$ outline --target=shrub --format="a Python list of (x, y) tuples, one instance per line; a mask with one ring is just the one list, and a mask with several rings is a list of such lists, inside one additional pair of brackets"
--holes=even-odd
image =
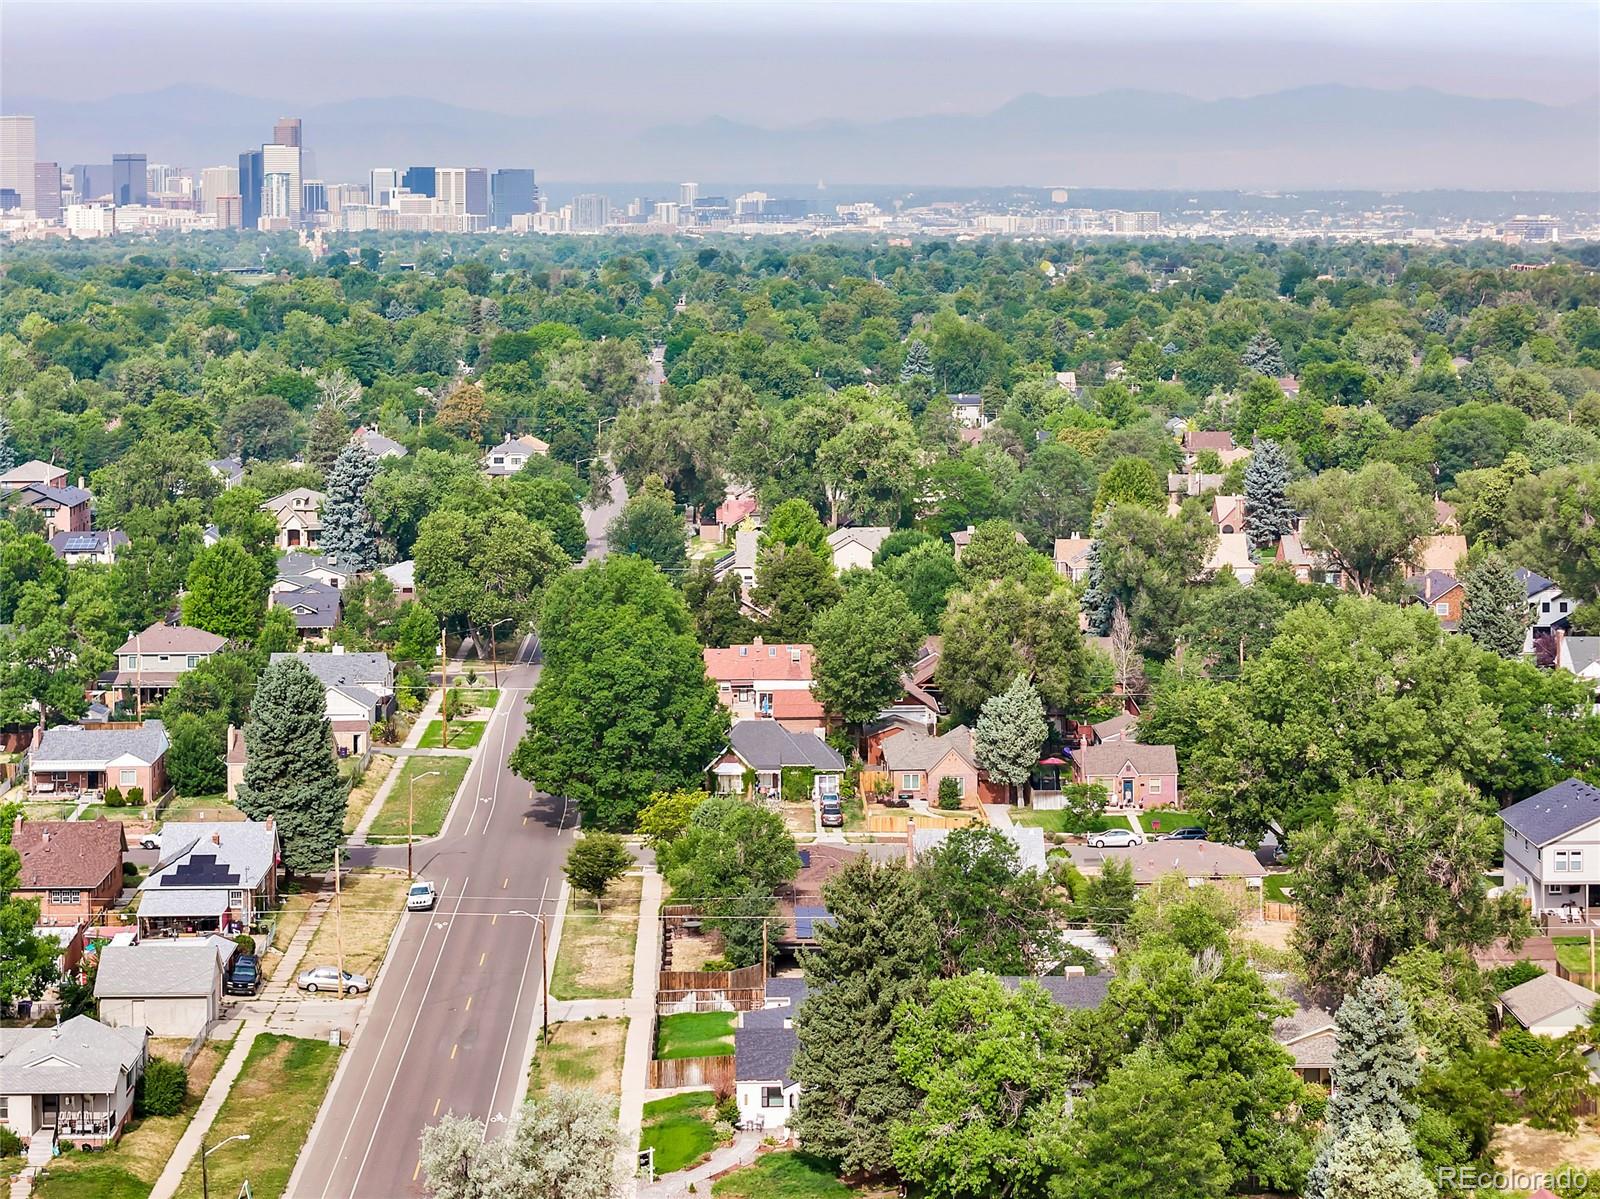
[(737, 968), (731, 959), (724, 956), (707, 959), (703, 964), (701, 968), (706, 971), (710, 972), (731, 971)]
[(476, 705), (469, 699), (464, 691), (457, 689), (452, 689), (446, 693), (442, 706), (445, 716), (451, 719), (455, 719), (467, 716), (476, 711)]
[(730, 1094), (719, 1100), (715, 1109), (715, 1118), (718, 1123), (725, 1123), (731, 1126), (737, 1124), (739, 1117), (739, 1111), (736, 1098)]
[(815, 771), (809, 767), (782, 767), (780, 777), (780, 787), (783, 802), (791, 804), (801, 804), (809, 802), (811, 798)]
[(16, 1155), (21, 1154), (23, 1147), (20, 1137), (5, 1126), (0, 1126), (0, 1157)]
[(234, 937), (235, 944), (239, 946), (241, 952), (248, 954), (254, 954), (256, 950), (255, 938), (248, 934), (239, 934)]
[(938, 808), (946, 810), (955, 810), (960, 808), (962, 804), (962, 792), (959, 780), (952, 776), (946, 776), (940, 779), (938, 790)]
[(131, 807), (142, 807), (145, 799), (142, 788), (136, 786), (129, 789), (126, 794), (125, 801), (125, 805)]
[(122, 866), (122, 873), (125, 880), (130, 880), (137, 877), (138, 871), (137, 865), (131, 862), (125, 861)]
[(104, 800), (107, 807), (114, 808), (119, 808), (125, 805), (124, 795), (119, 787), (113, 786), (106, 790)]
[(136, 1097), (136, 1110), (140, 1116), (171, 1116), (179, 1113), (187, 1094), (187, 1071), (181, 1064), (164, 1058), (152, 1057), (147, 1063)]

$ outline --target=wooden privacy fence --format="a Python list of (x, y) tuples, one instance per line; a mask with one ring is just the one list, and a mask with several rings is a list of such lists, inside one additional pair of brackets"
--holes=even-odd
[(1295, 906), (1291, 904), (1265, 900), (1260, 907), (1263, 920), (1267, 922), (1297, 923), (1298, 918)]
[(765, 974), (760, 964), (731, 971), (662, 970), (658, 972), (657, 1012), (730, 1010), (748, 1011), (760, 1008), (765, 1004)]
[(1592, 990), (1596, 988), (1596, 981), (1600, 976), (1600, 972), (1591, 973), (1587, 971), (1570, 969), (1558, 960), (1555, 964), (1555, 973), (1561, 978)]
[(873, 813), (867, 817), (867, 832), (906, 835), (909, 820), (915, 820), (918, 829), (955, 829), (969, 827), (979, 822), (974, 817), (939, 816), (922, 813), (895, 812), (891, 813)]
[(703, 1087), (711, 1089), (721, 1098), (734, 1092), (736, 1079), (735, 1056), (730, 1053), (725, 1055), (664, 1060), (652, 1060), (649, 1064), (649, 1087), (664, 1089), (692, 1087)]

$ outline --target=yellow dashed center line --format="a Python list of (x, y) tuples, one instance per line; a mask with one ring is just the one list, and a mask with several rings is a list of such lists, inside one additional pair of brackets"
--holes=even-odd
[(469, 996), (466, 1002), (466, 1006), (465, 1010), (469, 1012), (472, 1004), (473, 997)]
[(450, 1060), (455, 1060), (459, 1046), (457, 1042), (456, 1044), (453, 1044), (451, 1053)]
[(485, 950), (480, 956), (480, 967), (485, 963), (487, 955)]
[(437, 1098), (433, 1111), (433, 1116), (437, 1117), (442, 1101), (442, 1096)]
[(420, 1163), (420, 1157), (413, 1172), (412, 1181), (416, 1181), (420, 1173), (421, 1161)]
[(508, 887), (509, 879), (508, 877), (503, 880), (502, 889), (506, 889)]

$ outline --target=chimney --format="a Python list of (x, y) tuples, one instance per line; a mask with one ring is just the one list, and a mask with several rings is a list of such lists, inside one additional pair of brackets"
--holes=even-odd
[(24, 823), (24, 819), (20, 811), (16, 816), (12, 825), (13, 843), (21, 833)]
[(914, 842), (916, 827), (914, 817), (908, 817), (906, 832), (905, 865), (909, 868), (915, 864), (915, 855)]
[(334, 655), (341, 655), (345, 653), (346, 649), (344, 645), (335, 643), (331, 648), (331, 653)]
[(265, 822), (266, 826), (269, 830), (275, 829), (275, 816), (269, 814)]
[(50, 833), (48, 829), (42, 829), (40, 836), (41, 845), (48, 845), (50, 837)]
[(753, 647), (759, 649), (764, 645), (763, 638), (758, 633), (753, 639), (752, 643)]
[(220, 833), (214, 830), (210, 838), (213, 844), (220, 847)]
[(42, 724), (34, 727), (31, 735), (30, 748), (36, 750), (40, 748), (42, 741), (43, 728)]

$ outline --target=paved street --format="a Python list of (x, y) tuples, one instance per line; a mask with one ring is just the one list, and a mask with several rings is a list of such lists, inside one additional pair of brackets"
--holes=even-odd
[[(423, 1126), (445, 1112), (475, 1115), (496, 1125), (512, 1113), (541, 989), (537, 922), (512, 910), (553, 913), (574, 821), (559, 800), (537, 794), (506, 765), (525, 727), (526, 694), (538, 678), (531, 637), (502, 679), (505, 696), (488, 723), (481, 756), (468, 773), (461, 799), (441, 836), (417, 847), (417, 870), (440, 888), (439, 907), (431, 914), (409, 914), (335, 1084), (332, 1099), (306, 1147), (292, 1194), (299, 1199), (381, 1199), (421, 1193), (417, 1139)], [(353, 861), (404, 865), (404, 849), (352, 850)]]

